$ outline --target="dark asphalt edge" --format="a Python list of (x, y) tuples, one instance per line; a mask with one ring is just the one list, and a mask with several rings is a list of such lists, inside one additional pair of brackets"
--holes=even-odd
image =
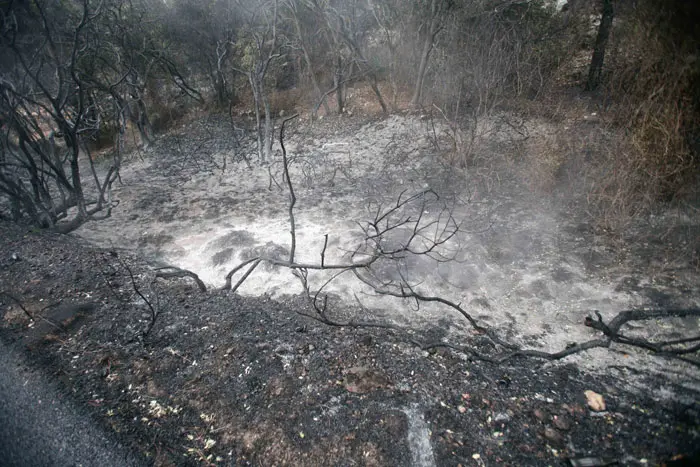
[(141, 455), (121, 445), (114, 434), (101, 427), (87, 407), (81, 407), (47, 375), (45, 369), (30, 360), (18, 343), (9, 343), (0, 336), (0, 463), (3, 467), (26, 466), (102, 466), (109, 467), (144, 466), (149, 464)]

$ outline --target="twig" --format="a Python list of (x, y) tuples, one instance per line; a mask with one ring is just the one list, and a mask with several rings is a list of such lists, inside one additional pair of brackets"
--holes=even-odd
[(134, 290), (139, 297), (145, 302), (149, 309), (151, 313), (151, 319), (147, 328), (143, 333), (143, 337), (148, 336), (155, 324), (158, 315), (157, 311), (149, 300), (145, 296), (140, 290), (136, 283), (135, 278), (131, 269), (123, 260), (119, 259), (120, 264), (126, 269), (128, 273)]
[(287, 153), (284, 144), (284, 134), (285, 126), (287, 122), (299, 116), (296, 114), (283, 120), (280, 131), (280, 145), (282, 150), (284, 174), (286, 179), (290, 196), (290, 201), (288, 209), (290, 222), (291, 245), (290, 249), (289, 262), (293, 264), (295, 255), (296, 243), (295, 221), (293, 211), (296, 202), (296, 198), (290, 176), (289, 175)]
[(262, 260), (261, 259), (257, 259), (251, 266), (248, 270), (231, 289), (231, 293), (235, 293), (240, 286), (258, 266)]
[(242, 263), (230, 271), (225, 277), (225, 284), (222, 288), (222, 290), (231, 290), (231, 285), (232, 277), (241, 269), (247, 265), (255, 261), (259, 261), (261, 258), (256, 257), (248, 260)]
[(670, 356), (684, 360), (699, 366), (700, 362), (692, 359), (681, 358), (680, 355), (697, 352), (700, 348), (700, 344), (689, 348), (677, 349), (668, 349), (669, 346), (700, 341), (700, 335), (689, 338), (658, 342), (652, 342), (642, 338), (631, 338), (620, 333), (620, 328), (629, 321), (639, 321), (657, 318), (664, 318), (694, 316), (700, 316), (700, 309), (694, 308), (688, 309), (646, 309), (628, 310), (620, 312), (608, 324), (604, 323), (599, 312), (595, 310), (596, 320), (587, 315), (584, 325), (600, 331), (611, 341), (646, 349), (658, 354)]
[(325, 256), (326, 248), (327, 250), (328, 238), (328, 234), (325, 234), (324, 237), (324, 245), (321, 254), (321, 267), (324, 267)]
[(269, 177), (268, 191), (272, 191), (272, 183), (274, 182), (278, 189), (282, 190), (281, 186), (277, 181), (272, 173), (271, 165), (267, 167), (268, 171)]
[(35, 321), (37, 317), (41, 320), (47, 323), (55, 328), (65, 332), (65, 327), (50, 320), (38, 314), (36, 316), (30, 312), (24, 306), (21, 301), (12, 295), (4, 291), (0, 291), (0, 295), (4, 295), (12, 300), (18, 305), (31, 321)]

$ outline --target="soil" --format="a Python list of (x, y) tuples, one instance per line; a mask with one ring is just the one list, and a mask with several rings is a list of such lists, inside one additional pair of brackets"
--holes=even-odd
[[(602, 349), (559, 362), (516, 358), (498, 366), (443, 347), (424, 352), (419, 345), (451, 336), (487, 353), (491, 342), (433, 311), (426, 319), (400, 318), (398, 308), (386, 313), (375, 327), (328, 326), (312, 318), (306, 300), (282, 286), (269, 296), (262, 285), (277, 272), (269, 270), (243, 296), (212, 288), (202, 293), (190, 279), (157, 279), (153, 262), (180, 258), (182, 268), (197, 254), (162, 248), (188, 240), (213, 245), (214, 263), (224, 269), (262, 248), (272, 254), (284, 254), (277, 242), (254, 241), (242, 221), (265, 223), (240, 213), (239, 223), (216, 233), (201, 228), (198, 239), (177, 224), (143, 233), (154, 221), (166, 224), (182, 213), (165, 212), (189, 196), (185, 185), (194, 178), (155, 156), (141, 167), (174, 171), (173, 178), (123, 192), (126, 207), (116, 220), (88, 224), (77, 238), (0, 223), (3, 246), (0, 260), (1, 339), (21, 346), (56, 378), (71, 398), (89, 407), (95, 419), (155, 465), (565, 465), (568, 459), (583, 459), (590, 465), (657, 465), (698, 460), (698, 369), (627, 348)], [(550, 285), (600, 280), (575, 268), (616, 272), (607, 287), (621, 294), (636, 294), (661, 305), (697, 300), (698, 277), (679, 273), (653, 285), (629, 271), (655, 255), (635, 255), (645, 244), (631, 252), (624, 268), (610, 261), (602, 243), (592, 246), (590, 227), (571, 220), (564, 242), (558, 237), (551, 241), (574, 250), (586, 243), (589, 261), (551, 263), (547, 240), (528, 233), (528, 251), (538, 250), (534, 259), (521, 252), (513, 235), (490, 239), (484, 250), (502, 270), (526, 271), (539, 260), (554, 279), (527, 278), (528, 293), (493, 297), (471, 296), (473, 306), (492, 311), (496, 321), (519, 303), (553, 303), (571, 290)], [(266, 215), (286, 217), (273, 192), (246, 200)], [(136, 228), (112, 232), (113, 246), (103, 240), (132, 214)], [(586, 390), (603, 396), (606, 408), (590, 406)], [(207, 216), (197, 208), (185, 217), (190, 228)], [(334, 313), (357, 313), (341, 300), (334, 307)], [(522, 226), (533, 218), (514, 203), (509, 211), (522, 213)], [(625, 300), (608, 294), (606, 303), (612, 310)], [(444, 277), (459, 281), (467, 266), (456, 273), (442, 271)], [(161, 211), (160, 219), (143, 220), (142, 212)], [(555, 328), (557, 313), (538, 318)], [(247, 245), (246, 251), (232, 250), (229, 240)], [(342, 183), (328, 189), (342, 200)], [(596, 285), (587, 289), (592, 297), (602, 289)], [(658, 362), (649, 367), (636, 364), (647, 360)], [(472, 275), (495, 268), (486, 264)], [(510, 333), (517, 333), (517, 319), (513, 319)], [(557, 346), (566, 341), (566, 336), (553, 340)], [(508, 287), (517, 291), (518, 277)], [(242, 202), (237, 193), (229, 203)], [(128, 209), (141, 203), (141, 212)], [(103, 246), (91, 246), (85, 237)], [(410, 180), (421, 187), (425, 180)], [(211, 220), (223, 215), (212, 211)]]
[[(4, 341), (18, 342), (53, 375), (72, 398), (90, 407), (95, 418), (155, 465), (559, 465), (567, 458), (596, 457), (626, 465), (659, 465), (663, 460), (689, 458), (699, 446), (697, 393), (676, 385), (673, 399), (665, 398), (670, 382), (649, 377), (647, 393), (631, 392), (624, 379), (589, 375), (570, 364), (546, 364), (526, 359), (499, 366), (471, 360), (449, 350), (422, 351), (406, 333), (390, 329), (330, 327), (301, 315), (307, 304), (297, 297), (276, 301), (266, 297), (241, 297), (218, 291), (202, 293), (187, 280), (161, 281), (151, 287), (157, 289), (159, 314), (151, 333), (142, 337), (149, 324), (150, 310), (134, 294), (126, 264), (141, 288), (148, 287), (149, 266), (127, 253), (90, 248), (76, 239), (1, 224), (0, 233), (5, 240), (0, 277), (4, 288), (37, 318), (31, 324), (17, 304), (3, 295), (5, 315), (1, 335)], [(597, 413), (588, 408), (584, 393), (588, 389), (604, 395), (606, 410)]]

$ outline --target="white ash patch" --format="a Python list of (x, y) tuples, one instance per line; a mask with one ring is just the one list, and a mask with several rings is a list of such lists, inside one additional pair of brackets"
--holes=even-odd
[[(290, 172), (296, 194), (296, 262), (319, 263), (326, 234), (325, 264), (349, 264), (363, 260), (361, 255), (351, 255), (363, 244), (361, 227), (381, 209), (392, 205), (403, 192), (406, 196), (431, 187), (442, 194), (463, 230), (445, 246), (456, 260), (441, 263), (424, 257), (406, 259), (403, 272), (386, 266), (385, 277), (398, 279), (406, 272), (418, 291), (463, 304), (471, 314), (511, 334), (514, 340), (548, 351), (558, 351), (571, 343), (589, 340), (597, 333), (583, 325), (584, 317), (597, 309), (606, 320), (622, 310), (646, 304), (645, 295), (617, 287), (626, 270), (606, 275), (595, 270), (601, 264), (614, 265), (614, 256), (589, 244), (589, 239), (575, 230), (574, 220), (568, 221), (559, 207), (527, 192), (513, 176), (471, 167), (461, 174), (442, 163), (431, 142), (426, 122), (417, 117), (393, 115), (379, 122), (368, 123), (351, 132), (289, 129), (285, 143), (291, 163)], [(289, 198), (279, 156), (269, 165), (229, 163), (224, 170), (218, 162), (223, 154), (199, 160), (197, 171), (192, 166), (196, 153), (180, 164), (169, 164), (165, 146), (124, 167), (121, 175), (125, 185), (115, 185), (114, 196), (120, 203), (110, 219), (85, 224), (77, 234), (99, 245), (142, 249), (144, 242), (158, 245), (145, 251), (159, 261), (193, 271), (210, 286), (221, 287), (228, 271), (257, 254), (283, 259), (290, 249)], [(377, 296), (348, 272), (331, 283), (325, 290), (352, 306), (359, 300), (366, 310), (380, 310), (398, 322), (429, 323), (447, 317), (455, 323), (456, 340), (464, 328), (459, 314), (436, 304), (416, 306), (409, 301)], [(301, 293), (300, 282), (287, 268), (258, 268), (238, 290), (241, 294), (279, 297)], [(600, 361), (581, 354), (574, 359), (596, 369), (623, 358), (609, 352)], [(518, 135), (503, 133), (503, 126), (493, 122), (485, 127), (499, 141), (510, 141)], [(330, 277), (331, 272), (309, 270), (309, 282), (316, 288)], [(698, 304), (698, 282), (689, 294)], [(548, 131), (539, 124), (533, 124), (532, 132)], [(493, 154), (493, 160), (503, 160), (502, 154)]]

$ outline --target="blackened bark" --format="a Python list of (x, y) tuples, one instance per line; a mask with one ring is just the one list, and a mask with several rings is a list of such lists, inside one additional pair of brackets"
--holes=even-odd
[(591, 61), (588, 78), (586, 85), (586, 90), (593, 90), (597, 88), (600, 83), (604, 61), (605, 52), (613, 22), (614, 13), (613, 4), (613, 0), (603, 0), (602, 15), (601, 20)]

